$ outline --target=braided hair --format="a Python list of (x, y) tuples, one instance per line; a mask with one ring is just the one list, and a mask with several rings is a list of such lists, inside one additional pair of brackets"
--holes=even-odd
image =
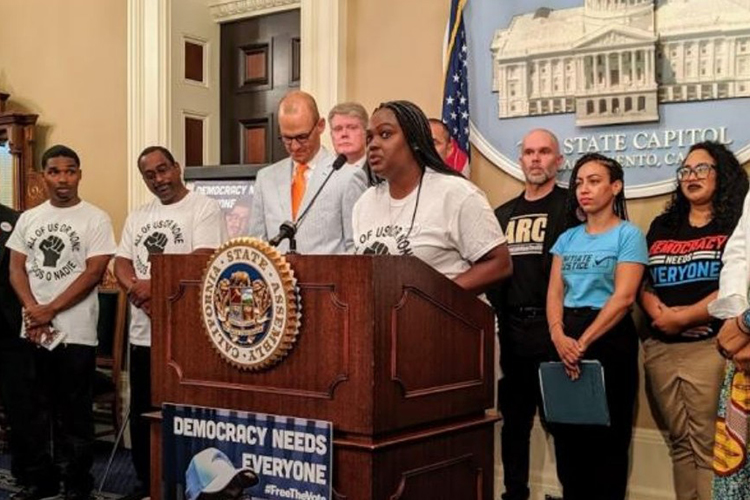
[[(382, 109), (388, 109), (393, 112), (403, 132), (406, 141), (413, 156), (422, 169), (429, 168), (439, 173), (464, 178), (457, 172), (446, 165), (437, 152), (435, 148), (428, 119), (422, 110), (414, 103), (403, 100), (384, 102), (375, 109), (374, 113)], [(381, 183), (383, 179), (375, 175), (367, 164), (368, 179), (372, 185)]]
[(578, 172), (583, 165), (590, 162), (595, 162), (603, 166), (608, 170), (610, 183), (620, 180), (623, 184), (623, 188), (615, 197), (613, 207), (614, 212), (621, 220), (628, 220), (627, 210), (624, 192), (624, 172), (622, 167), (616, 160), (597, 153), (588, 153), (579, 158), (574, 167), (571, 174), (566, 205), (566, 219), (568, 227), (579, 225), (585, 221), (585, 217), (579, 204), (576, 194), (576, 180)]

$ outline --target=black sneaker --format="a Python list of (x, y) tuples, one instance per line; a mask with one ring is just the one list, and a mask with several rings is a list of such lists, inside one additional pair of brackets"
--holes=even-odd
[(59, 492), (59, 485), (53, 485), (39, 486), (33, 485), (24, 487), (21, 491), (17, 492), (10, 496), (10, 500), (41, 500), (53, 498), (57, 496)]

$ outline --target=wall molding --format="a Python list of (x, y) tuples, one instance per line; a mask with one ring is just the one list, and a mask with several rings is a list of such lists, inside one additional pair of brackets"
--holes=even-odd
[(194, 110), (182, 108), (180, 111), (183, 130), (182, 133), (185, 134), (185, 119), (189, 118), (201, 121), (203, 126), (202, 133), (202, 159), (201, 163), (204, 165), (210, 164), (207, 159), (209, 155), (210, 142), (209, 133), (211, 125), (211, 117), (210, 113)]
[(171, 0), (128, 0), (128, 19), (127, 76), (128, 80), (127, 137), (127, 170), (128, 212), (153, 198), (141, 177), (137, 165), (137, 157), (145, 147), (156, 144), (170, 147), (171, 139), (170, 113), (171, 105), (171, 89), (170, 82), (171, 68), (170, 45), (169, 41)]
[(210, 14), (215, 22), (220, 23), (232, 21), (260, 15), (264, 15), (300, 7), (301, 0), (219, 0), (211, 3), (209, 7)]
[[(329, 110), (342, 99), (345, 87), (347, 37), (346, 32), (346, 0), (301, 0), (301, 50), (301, 89), (314, 96), (322, 116), (327, 116)], [(324, 142), (330, 142), (330, 137), (327, 132), (324, 136)]]

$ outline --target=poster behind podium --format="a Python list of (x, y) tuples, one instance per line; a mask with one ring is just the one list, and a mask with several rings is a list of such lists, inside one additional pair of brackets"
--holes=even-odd
[(216, 200), (219, 204), (224, 215), (229, 238), (244, 236), (249, 236), (249, 223), (252, 207), (252, 201), (255, 179), (221, 179), (217, 180), (201, 179), (187, 181), (188, 188), (194, 191), (205, 195)]

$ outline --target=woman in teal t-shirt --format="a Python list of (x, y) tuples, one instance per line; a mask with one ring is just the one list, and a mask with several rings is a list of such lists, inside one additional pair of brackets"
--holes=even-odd
[(572, 171), (567, 209), (572, 227), (561, 235), (550, 251), (554, 254), (547, 299), (547, 317), (552, 340), (569, 376), (574, 379), (579, 376), (581, 359), (596, 359), (603, 365), (611, 426), (549, 424), (555, 443), (558, 476), (562, 484), (564, 499), (624, 499), (626, 491), (634, 406), (637, 389), (638, 368), (637, 364), (638, 340), (630, 311), (637, 294), (648, 255), (645, 237), (639, 229), (627, 221), (622, 166), (617, 162), (599, 154), (587, 154), (580, 158)]

